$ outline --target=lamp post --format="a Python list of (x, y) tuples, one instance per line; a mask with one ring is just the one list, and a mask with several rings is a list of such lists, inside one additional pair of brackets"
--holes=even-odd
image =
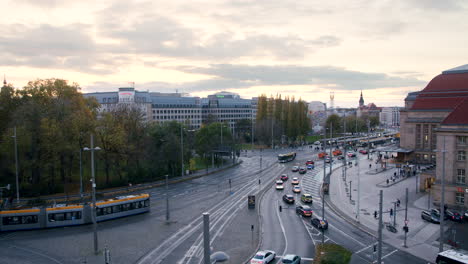
[(15, 156), (15, 161), (16, 179), (16, 188), (17, 200), (16, 202), (18, 205), (19, 201), (19, 182), (18, 165), (18, 157), (17, 142), (16, 125), (14, 128), (14, 135), (11, 137), (14, 138)]
[(184, 162), (183, 145), (183, 124), (180, 125), (181, 141), (181, 176), (184, 176)]
[(79, 166), (80, 178), (80, 198), (83, 198), (83, 179), (82, 175), (83, 177), (82, 170), (82, 149), (80, 148), (79, 154), (80, 168)]
[(92, 186), (92, 200), (93, 204), (92, 213), (93, 228), (94, 236), (94, 251), (97, 256), (98, 252), (98, 240), (97, 231), (96, 210), (96, 183), (95, 178), (94, 157), (94, 152), (100, 150), (102, 150), (98, 147), (94, 147), (94, 139), (93, 134), (91, 134), (90, 139), (90, 148), (86, 147), (82, 149), (85, 151), (90, 151), (91, 153), (91, 168), (92, 180), (91, 178)]

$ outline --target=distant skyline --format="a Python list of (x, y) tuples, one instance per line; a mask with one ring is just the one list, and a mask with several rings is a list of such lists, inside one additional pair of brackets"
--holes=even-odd
[(357, 107), (362, 88), (366, 105), (372, 101), (378, 106), (403, 106), (406, 93), (423, 89), (431, 79), (445, 70), (467, 64), (468, 42), (466, 20), (468, 2), (460, 0), (337, 1), (247, 0), (160, 1), (68, 0), (5, 0), (0, 3), (1, 16), (0, 39), (0, 74), (5, 74), (8, 82), (19, 88), (36, 79), (59, 78), (78, 83), (84, 92), (114, 91), (135, 81), (135, 89), (159, 92), (182, 92), (201, 97), (220, 91), (236, 92), (246, 99), (261, 94), (291, 96), (308, 101), (330, 102), (329, 94), (334, 91), (336, 107)]

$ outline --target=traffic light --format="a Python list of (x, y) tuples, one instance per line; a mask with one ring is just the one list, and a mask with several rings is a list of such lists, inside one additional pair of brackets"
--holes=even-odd
[(373, 246), (373, 251), (376, 252), (377, 250), (377, 246), (375, 243)]
[(394, 215), (393, 214), (393, 209), (391, 207), (390, 212), (390, 216)]
[(408, 233), (409, 231), (409, 227), (408, 226), (404, 226), (403, 229), (405, 233)]
[(283, 206), (279, 205), (279, 211), (282, 212), (282, 207)]

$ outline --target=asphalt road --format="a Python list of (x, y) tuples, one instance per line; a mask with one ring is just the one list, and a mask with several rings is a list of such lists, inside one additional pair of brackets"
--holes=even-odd
[[(275, 251), (278, 257), (274, 263), (279, 262), (280, 257), (286, 254), (296, 254), (306, 259), (302, 263), (311, 263), (315, 253), (315, 245), (322, 242), (322, 232), (311, 225), (309, 217), (301, 217), (295, 214), (295, 206), (301, 203), (299, 194), (295, 197), (295, 205), (289, 206), (281, 200), (282, 194), (293, 194), (290, 182), (292, 177), (299, 177), (302, 193), (310, 193), (313, 197), (313, 215), (322, 216), (322, 202), (320, 189), (323, 181), (323, 161), (317, 161), (317, 151), (308, 150), (304, 152), (299, 152), (296, 160), (286, 164), (284, 169), (290, 178), (286, 183), (283, 191), (276, 190), (273, 184), (262, 201), (262, 208), (263, 236), (261, 249), (270, 249)], [(329, 223), (329, 227), (324, 234), (325, 243), (335, 243), (343, 246), (353, 252), (352, 263), (373, 263), (377, 256), (373, 246), (376, 242), (376, 238), (362, 231), (342, 218), (334, 212), (325, 204), (325, 218)], [(423, 260), (384, 243), (382, 247), (382, 260), (386, 263), (428, 263)], [(316, 161), (314, 170), (309, 170), (305, 175), (291, 172), (292, 165), (304, 165), (307, 159), (312, 159)], [(282, 212), (278, 212), (280, 203), (283, 207)], [(327, 174), (331, 165), (327, 164)], [(335, 163), (334, 168), (339, 165)]]

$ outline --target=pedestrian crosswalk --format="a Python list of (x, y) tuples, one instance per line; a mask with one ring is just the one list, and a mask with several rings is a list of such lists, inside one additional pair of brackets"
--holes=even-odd
[(306, 173), (303, 177), (302, 181), (301, 182), (301, 188), (303, 191), (303, 193), (309, 193), (312, 195), (313, 199), (317, 201), (321, 201), (320, 194), (320, 192), (323, 180), (323, 176), (322, 171), (320, 166), (316, 166), (314, 170), (311, 170)]

